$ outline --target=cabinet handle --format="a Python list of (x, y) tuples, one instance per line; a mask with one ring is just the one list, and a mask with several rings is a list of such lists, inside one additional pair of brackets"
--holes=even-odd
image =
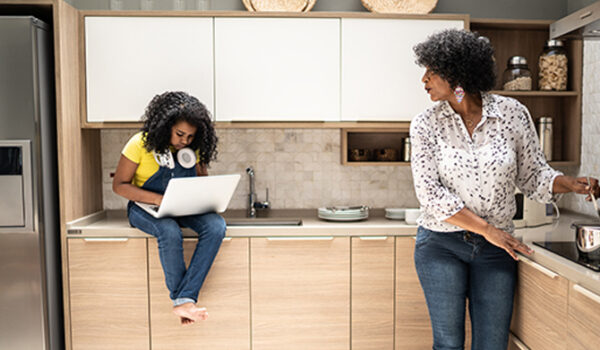
[(129, 240), (129, 238), (84, 238), (84, 241), (89, 242), (125, 242)]
[(385, 240), (389, 237), (387, 236), (359, 236), (359, 239), (362, 240)]
[(530, 350), (529, 348), (516, 337), (513, 335), (511, 336), (514, 344), (521, 350)]
[(270, 241), (316, 241), (333, 240), (334, 236), (298, 236), (294, 237), (265, 237)]
[(232, 237), (224, 237), (223, 239), (224, 243), (226, 241), (231, 241), (232, 239)]
[(579, 18), (582, 20), (592, 15), (593, 13), (593, 11), (588, 11), (586, 12), (582, 14), (581, 14)]
[(544, 267), (539, 264), (528, 259), (520, 256), (520, 260), (539, 271), (546, 275), (552, 279), (558, 278), (558, 274), (557, 274), (550, 270)]
[(600, 304), (600, 296), (597, 294), (585, 288), (578, 284), (575, 284), (573, 287), (574, 290), (594, 301), (599, 304)]

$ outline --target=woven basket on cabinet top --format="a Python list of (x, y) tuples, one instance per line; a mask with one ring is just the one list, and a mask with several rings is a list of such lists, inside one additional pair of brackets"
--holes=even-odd
[(429, 13), (437, 6), (437, 0), (361, 0), (363, 6), (372, 12), (385, 13), (394, 13), (417, 14), (422, 14)]
[(311, 10), (315, 4), (317, 0), (242, 0), (244, 4), (248, 11), (270, 11), (293, 12), (307, 12)]

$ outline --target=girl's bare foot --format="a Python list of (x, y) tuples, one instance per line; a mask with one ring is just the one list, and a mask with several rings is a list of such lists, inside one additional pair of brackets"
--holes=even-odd
[(205, 308), (198, 308), (194, 303), (188, 302), (190, 303), (186, 303), (173, 307), (173, 313), (182, 318), (186, 318), (195, 321), (199, 321), (208, 319), (208, 314)]

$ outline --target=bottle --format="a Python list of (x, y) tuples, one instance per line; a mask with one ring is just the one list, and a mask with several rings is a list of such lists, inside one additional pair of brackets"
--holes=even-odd
[(402, 160), (406, 162), (410, 162), (411, 160), (411, 146), (410, 139), (411, 138), (407, 137), (404, 139), (403, 152), (403, 156)]
[(540, 145), (543, 152), (547, 161), (552, 160), (552, 144), (553, 132), (552, 117), (540, 117), (538, 125), (538, 133), (540, 141)]
[(560, 40), (548, 40), (539, 58), (539, 79), (538, 84), (539, 90), (548, 90), (563, 91), (567, 89), (567, 81), (568, 61), (565, 48), (563, 42)]
[(516, 90), (524, 91), (528, 91), (532, 89), (532, 77), (531, 72), (528, 67), (526, 58), (522, 56), (513, 56), (509, 58), (507, 63), (507, 67), (503, 74), (503, 89), (515, 91)]

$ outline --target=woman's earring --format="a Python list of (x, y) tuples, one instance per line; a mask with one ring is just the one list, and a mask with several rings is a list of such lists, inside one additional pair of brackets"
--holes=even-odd
[(457, 86), (454, 90), (454, 94), (456, 98), (458, 103), (461, 103), (464, 97), (465, 93), (462, 87), (461, 86)]

